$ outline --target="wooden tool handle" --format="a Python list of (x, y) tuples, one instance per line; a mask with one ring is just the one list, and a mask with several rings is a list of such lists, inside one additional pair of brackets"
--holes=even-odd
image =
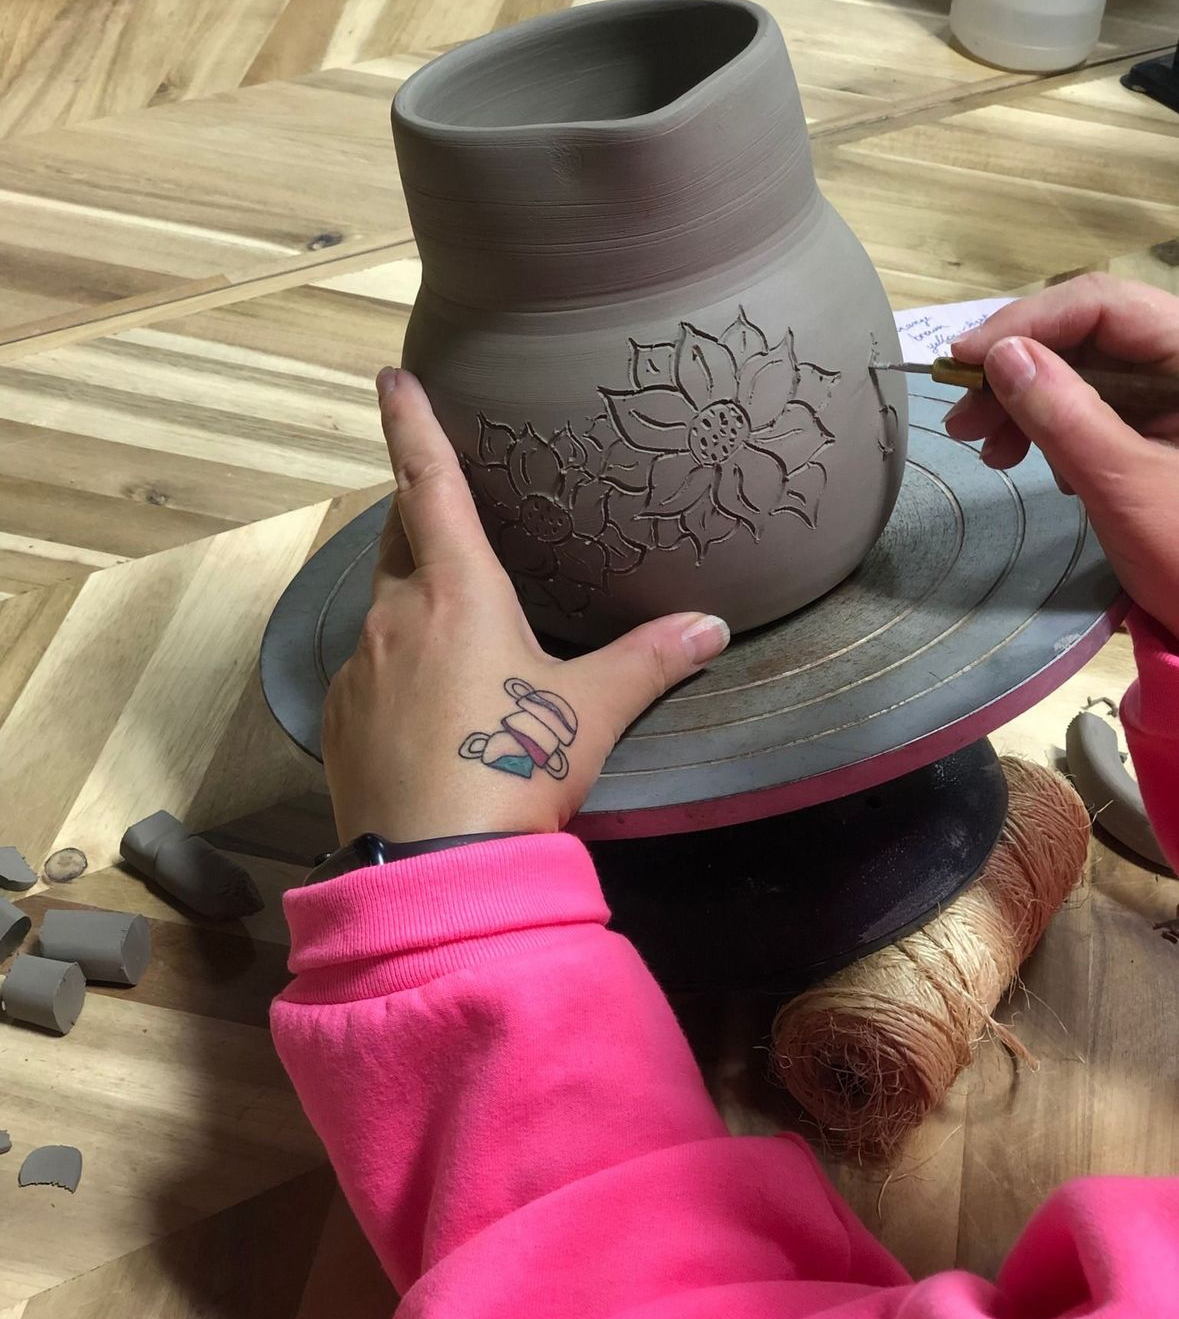
[(1102, 399), (1117, 411), (1149, 415), (1156, 415), (1172, 411), (1179, 411), (1179, 375), (1083, 368), (1078, 368), (1076, 373), (1098, 392)]
[(952, 357), (937, 357), (932, 364), (931, 377), (935, 382), (973, 390), (981, 390), (987, 386), (982, 366), (963, 363)]
[[(1179, 411), (1179, 375), (1082, 367), (1077, 369), (1077, 374), (1098, 392), (1102, 399), (1117, 411), (1149, 415), (1156, 415), (1171, 411)], [(938, 357), (933, 364), (931, 373), (933, 381), (963, 388), (977, 390), (988, 388), (982, 367), (962, 363), (951, 357)]]

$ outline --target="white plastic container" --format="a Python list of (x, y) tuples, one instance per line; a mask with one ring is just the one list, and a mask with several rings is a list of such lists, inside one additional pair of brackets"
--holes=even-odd
[(950, 14), (951, 32), (968, 53), (990, 64), (1020, 72), (1050, 72), (1070, 68), (1085, 62), (1098, 40), (1106, 0), (953, 0)]

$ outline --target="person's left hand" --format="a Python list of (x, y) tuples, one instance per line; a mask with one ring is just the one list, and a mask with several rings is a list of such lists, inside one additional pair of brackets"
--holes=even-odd
[(333, 678), (324, 708), (324, 762), (340, 839), (372, 831), (399, 842), (483, 832), (558, 831), (577, 812), (620, 734), (651, 702), (714, 658), (728, 644), (729, 630), (721, 620), (696, 613), (676, 614), (645, 624), (600, 650), (565, 662), (543, 652), (484, 533), (455, 452), (436, 421), (421, 385), (407, 371), (386, 369), (377, 377), (382, 419), (398, 489), (382, 539), (372, 601), (355, 653)]

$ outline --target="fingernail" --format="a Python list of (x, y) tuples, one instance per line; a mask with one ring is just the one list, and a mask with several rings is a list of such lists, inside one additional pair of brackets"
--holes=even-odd
[(731, 634), (727, 623), (721, 618), (714, 616), (705, 616), (690, 624), (682, 633), (682, 640), (686, 653), (694, 664), (702, 664), (717, 656), (728, 646)]
[(985, 364), (987, 378), (994, 391), (1002, 396), (1014, 396), (1020, 394), (1034, 381), (1037, 368), (1034, 360), (1021, 339), (1013, 337), (1000, 340), (988, 353)]
[(395, 368), (385, 366), (379, 371), (376, 378), (376, 388), (379, 396), (383, 396), (393, 391), (396, 385), (398, 373)]

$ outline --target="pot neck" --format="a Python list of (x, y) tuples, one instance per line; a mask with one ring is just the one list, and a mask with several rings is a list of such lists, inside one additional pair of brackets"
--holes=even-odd
[[(394, 137), (409, 213), (423, 263), (423, 282), (437, 295), (465, 306), (523, 311), (589, 305), (632, 297), (727, 268), (805, 221), (819, 203), (797, 85), (778, 28), (761, 9), (732, 0), (714, 0), (756, 18), (756, 32), (740, 52), (659, 111), (607, 121), (477, 125), (433, 122), (415, 111), (443, 79), (478, 77), (481, 61), (503, 62), (503, 33), (442, 57), (406, 83), (393, 106)], [(533, 59), (543, 64), (545, 36), (594, 12), (641, 10), (643, 5), (598, 4), (539, 21)], [(673, 0), (654, 0), (673, 18)], [(490, 44), (485, 61), (477, 48)]]

